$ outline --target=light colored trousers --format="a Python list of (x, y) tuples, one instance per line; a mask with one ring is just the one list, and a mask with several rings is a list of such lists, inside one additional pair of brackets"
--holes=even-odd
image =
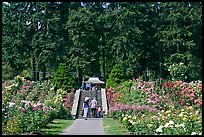
[(83, 117), (86, 117), (87, 119), (88, 113), (88, 108), (84, 108), (84, 112)]

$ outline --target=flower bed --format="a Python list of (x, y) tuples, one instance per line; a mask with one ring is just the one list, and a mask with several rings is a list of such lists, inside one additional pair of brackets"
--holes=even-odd
[(54, 119), (59, 118), (68, 119), (72, 118), (70, 111), (72, 105), (74, 94), (73, 92), (69, 93), (61, 89), (54, 91), (54, 87), (49, 81), (41, 83), (37, 82), (26, 81), (23, 77), (16, 76), (13, 81), (9, 81), (2, 84), (2, 130), (3, 134), (14, 134), (35, 133), (40, 132), (40, 129), (45, 126)]
[(159, 134), (166, 135), (179, 135), (183, 134), (185, 135), (198, 134), (202, 134), (202, 85), (201, 81), (194, 82), (188, 83), (181, 81), (166, 81), (160, 80), (149, 82), (142, 81), (138, 79), (137, 80), (125, 82), (120, 85), (114, 89), (110, 87), (107, 92), (107, 96), (109, 107), (109, 114), (113, 117), (121, 121), (126, 127), (133, 135), (142, 135), (146, 134), (151, 135), (155, 135)]

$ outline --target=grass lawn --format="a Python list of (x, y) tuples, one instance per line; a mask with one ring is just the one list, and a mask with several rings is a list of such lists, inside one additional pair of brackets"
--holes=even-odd
[(125, 129), (125, 127), (120, 123), (121, 122), (112, 118), (105, 117), (104, 119), (103, 117), (103, 124), (104, 130), (106, 135), (129, 135), (129, 133), (127, 129)]
[(41, 130), (41, 134), (44, 135), (57, 135), (63, 131), (65, 129), (71, 125), (74, 121), (75, 120), (68, 120), (60, 119), (56, 119), (51, 122), (53, 123), (49, 123), (48, 126)]

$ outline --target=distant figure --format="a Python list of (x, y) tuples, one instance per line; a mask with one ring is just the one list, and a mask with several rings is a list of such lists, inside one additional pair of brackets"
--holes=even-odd
[(89, 90), (92, 91), (92, 81), (89, 86)]
[(98, 90), (98, 86), (96, 84), (95, 89), (96, 90)]
[(82, 82), (82, 89), (84, 92), (85, 88), (85, 84), (86, 86), (84, 79)]
[(92, 101), (91, 99), (91, 103), (90, 103), (92, 115), (93, 116), (96, 118), (97, 116), (97, 110), (96, 112), (97, 104), (96, 97), (94, 97)]
[(86, 86), (86, 90), (90, 90), (90, 83), (87, 82)]
[(98, 112), (98, 116), (100, 119), (101, 115), (100, 117), (101, 110), (101, 107), (99, 106), (97, 110)]
[(93, 92), (97, 91), (96, 90), (96, 86), (93, 86), (92, 89)]
[(85, 97), (85, 99), (83, 103), (83, 109), (84, 113), (83, 116), (85, 119), (86, 121), (88, 116), (89, 102), (89, 97)]

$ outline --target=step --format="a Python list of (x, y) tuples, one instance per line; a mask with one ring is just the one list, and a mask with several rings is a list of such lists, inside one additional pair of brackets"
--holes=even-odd
[[(85, 90), (87, 91), (82, 91), (81, 94), (80, 102), (78, 112), (78, 118), (82, 118), (82, 105), (85, 98), (85, 97), (89, 97), (89, 91)], [(98, 91), (98, 105), (101, 106), (102, 106), (102, 102), (101, 93), (102, 92)], [(96, 92), (92, 92), (91, 90), (90, 94), (91, 93), (90, 97), (91, 99), (96, 96)], [(92, 119), (92, 116), (91, 117)]]

